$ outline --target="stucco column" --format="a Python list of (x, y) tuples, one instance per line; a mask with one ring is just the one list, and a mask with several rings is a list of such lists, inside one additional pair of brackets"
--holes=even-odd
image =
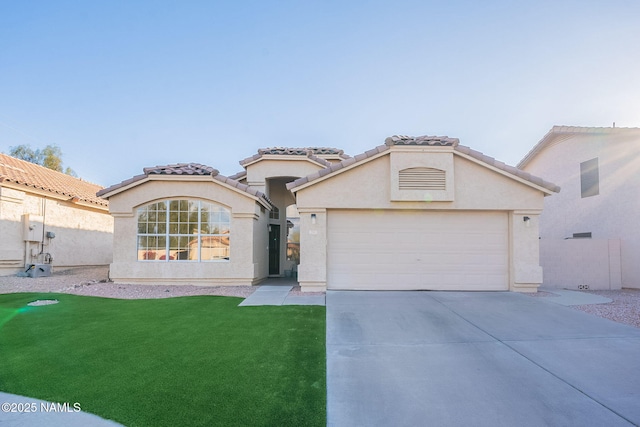
[(309, 208), (300, 210), (300, 263), (298, 271), (298, 280), (302, 290), (307, 292), (320, 291), (326, 290), (327, 258), (326, 250), (327, 246), (327, 218), (326, 209), (316, 209)]
[(542, 284), (542, 268), (539, 262), (539, 211), (514, 211), (510, 217), (511, 277), (510, 290), (520, 292), (536, 292), (538, 287)]

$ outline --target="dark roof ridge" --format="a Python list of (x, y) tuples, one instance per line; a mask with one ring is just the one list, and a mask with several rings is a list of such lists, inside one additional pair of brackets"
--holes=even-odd
[(147, 175), (151, 174), (168, 175), (180, 175), (184, 174), (191, 175), (217, 175), (219, 171), (209, 166), (197, 163), (179, 163), (162, 166), (148, 167), (143, 168), (143, 172)]
[(385, 139), (385, 144), (389, 146), (406, 145), (418, 145), (441, 146), (451, 146), (456, 147), (459, 143), (459, 138), (450, 138), (447, 136), (419, 136), (415, 137), (403, 135), (394, 135)]
[(299, 156), (305, 156), (311, 160), (324, 164), (329, 162), (318, 156), (329, 155), (335, 155), (345, 159), (349, 158), (351, 156), (345, 155), (343, 150), (329, 147), (273, 147), (269, 148), (262, 148), (258, 149), (258, 153), (244, 159), (239, 162), (242, 167), (257, 160), (266, 155)]

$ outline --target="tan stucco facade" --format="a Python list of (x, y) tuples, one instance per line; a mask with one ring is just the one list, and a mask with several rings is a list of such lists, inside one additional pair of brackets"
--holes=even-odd
[[(402, 274), (412, 279), (410, 285), (378, 283), (370, 287), (360, 284), (362, 289), (425, 289), (490, 290), (535, 292), (543, 278), (538, 256), (538, 221), (545, 196), (553, 192), (549, 184), (465, 147), (459, 148), (455, 139), (398, 137), (392, 142), (352, 158), (335, 149), (260, 149), (258, 154), (241, 162), (245, 172), (235, 175), (238, 180), (220, 176), (214, 168), (197, 164), (182, 164), (144, 169), (146, 173), (105, 190), (101, 195), (109, 199), (111, 213), (115, 220), (114, 258), (111, 267), (111, 280), (122, 283), (164, 283), (210, 285), (254, 285), (271, 276), (280, 277), (296, 273), (303, 291), (322, 291), (332, 288), (332, 280), (348, 290), (351, 283), (336, 271), (351, 270), (350, 255), (360, 263), (359, 278), (373, 277), (371, 271), (361, 273), (369, 266), (367, 255), (378, 261), (377, 268), (390, 275), (383, 265), (395, 257), (412, 263)], [(178, 199), (198, 200), (221, 205), (231, 213), (229, 257), (212, 261), (175, 258), (143, 258), (138, 248), (138, 209), (157, 202)], [(367, 240), (365, 252), (351, 254), (349, 247), (335, 243), (355, 224), (353, 239), (376, 234), (375, 213), (384, 213), (385, 221), (411, 240), (404, 246), (401, 240), (394, 241), (394, 231), (386, 230), (385, 239), (390, 242), (386, 248), (374, 237)], [(299, 213), (299, 242), (290, 243), (300, 254), (300, 264), (296, 266), (297, 258), (287, 258), (287, 235), (292, 224), (287, 221), (287, 210)], [(445, 239), (446, 254), (436, 252), (439, 246), (423, 246), (420, 240), (433, 231)], [(412, 270), (422, 258), (434, 259), (434, 253), (448, 265), (441, 276), (426, 263)], [(422, 234), (412, 232), (412, 227), (421, 224), (423, 213), (433, 224), (423, 228)], [(439, 220), (449, 228), (443, 234), (436, 224)], [(390, 247), (399, 251), (391, 257), (386, 257)], [(491, 244), (493, 253), (485, 254), (485, 244)], [(429, 280), (420, 280), (420, 274), (429, 275)], [(335, 257), (343, 252), (347, 258)], [(457, 285), (456, 277), (464, 277)]]
[[(520, 163), (520, 168), (535, 175), (544, 176), (563, 187), (559, 194), (545, 199), (544, 213), (541, 218), (541, 239), (545, 241), (541, 255), (545, 271), (545, 287), (580, 289), (599, 289), (640, 288), (640, 222), (636, 219), (640, 208), (640, 128), (602, 128), (554, 126)], [(584, 163), (596, 161), (597, 189), (596, 194), (582, 195), (581, 167)], [(594, 259), (620, 259), (621, 278), (616, 277), (618, 268), (606, 262), (592, 263)], [(568, 275), (575, 269), (593, 274)], [(619, 241), (619, 248), (608, 245), (607, 240)], [(583, 256), (577, 258), (573, 249), (577, 247)], [(592, 237), (584, 238), (577, 237), (586, 234)], [(592, 271), (597, 266), (602, 270), (597, 272)], [(565, 239), (576, 239), (568, 244)], [(597, 244), (591, 239), (604, 241)], [(575, 280), (576, 276), (584, 278), (579, 281)]]
[[(322, 290), (332, 287), (327, 282), (327, 217), (334, 210), (356, 209), (365, 210), (373, 213), (378, 210), (459, 211), (467, 212), (469, 221), (474, 221), (474, 211), (502, 211), (508, 215), (509, 291), (534, 292), (542, 281), (542, 270), (539, 264), (538, 247), (538, 219), (542, 210), (544, 197), (549, 191), (506, 173), (449, 148), (393, 147), (388, 150), (327, 177), (318, 179), (294, 188), (301, 217), (301, 260), (298, 277), (303, 290)], [(393, 177), (392, 168), (399, 171), (398, 163), (411, 167), (423, 165), (429, 167), (438, 166), (453, 173), (454, 193), (445, 196), (451, 201), (434, 201), (429, 196), (423, 201), (402, 201), (392, 200), (392, 187), (396, 182)], [(431, 154), (435, 154), (436, 160), (430, 159)], [(400, 161), (393, 157), (399, 154)]]
[[(264, 279), (267, 275), (267, 231), (268, 211), (256, 199), (237, 189), (212, 180), (211, 176), (195, 177), (163, 177), (152, 179), (109, 197), (110, 211), (115, 220), (115, 233), (118, 237), (114, 243), (114, 256), (110, 271), (110, 279), (118, 283), (156, 283), (169, 282), (175, 284), (218, 285), (252, 285)], [(177, 199), (200, 200), (216, 203), (230, 210), (231, 214), (230, 233), (230, 254), (228, 260), (204, 262), (177, 262), (139, 261), (137, 251), (137, 211), (140, 207), (160, 201)]]
[(24, 270), (30, 264), (50, 263), (54, 268), (63, 267), (106, 265), (112, 261), (113, 221), (106, 208), (71, 200), (63, 196), (58, 197), (50, 192), (42, 191), (17, 184), (3, 183), (0, 188), (0, 276), (15, 274)]
[(286, 189), (286, 184), (298, 178), (306, 176), (316, 172), (324, 167), (321, 163), (312, 160), (305, 156), (264, 155), (259, 159), (246, 165), (246, 183), (252, 187), (266, 194), (279, 213), (275, 219), (273, 214), (268, 221), (270, 225), (276, 225), (280, 227), (279, 246), (279, 261), (276, 271), (271, 271), (271, 275), (283, 276), (286, 271), (296, 271), (298, 266), (287, 258), (287, 239), (288, 233), (286, 212), (288, 206), (295, 204), (296, 200), (291, 192)]

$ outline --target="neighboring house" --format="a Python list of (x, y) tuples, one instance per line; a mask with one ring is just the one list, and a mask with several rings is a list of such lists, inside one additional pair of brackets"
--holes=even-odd
[(113, 218), (108, 214), (108, 201), (95, 195), (102, 187), (47, 168), (0, 153), (0, 275), (12, 275), (25, 270), (28, 265), (45, 263), (58, 267), (108, 265), (112, 260), (113, 234)]
[[(559, 190), (556, 186), (459, 144), (457, 139), (442, 137), (387, 137), (386, 144), (352, 158), (333, 148), (270, 148), (240, 162), (245, 170), (229, 178), (210, 167), (192, 163), (145, 168), (143, 174), (101, 191), (97, 195), (108, 199), (115, 222), (114, 257), (110, 273), (114, 282), (141, 283), (228, 284), (249, 285), (296, 270), (301, 287), (306, 291), (333, 289), (400, 289), (505, 290), (535, 292), (543, 278), (538, 258), (538, 220), (545, 196)], [(295, 238), (286, 239), (295, 226)], [(286, 212), (298, 213), (288, 220)]]
[(640, 128), (610, 128), (554, 126), (524, 158), (517, 167), (534, 174), (543, 176), (562, 186), (562, 192), (545, 200), (544, 213), (541, 218), (541, 263), (545, 271), (544, 286), (580, 289), (601, 289), (640, 288), (640, 170)]

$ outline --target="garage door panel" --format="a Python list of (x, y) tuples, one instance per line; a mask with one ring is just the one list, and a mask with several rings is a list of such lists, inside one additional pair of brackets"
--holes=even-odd
[(506, 213), (494, 212), (440, 212), (408, 211), (332, 211), (328, 215), (328, 289), (422, 289), (445, 290), (506, 290), (508, 286), (508, 225)]

